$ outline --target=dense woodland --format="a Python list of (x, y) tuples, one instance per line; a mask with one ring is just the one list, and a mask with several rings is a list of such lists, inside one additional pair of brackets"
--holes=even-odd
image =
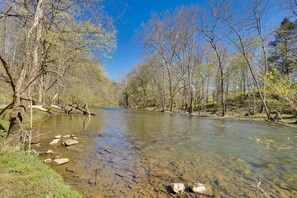
[(112, 104), (116, 102), (115, 84), (108, 79), (101, 64), (101, 60), (107, 57), (116, 46), (116, 30), (113, 24), (115, 20), (104, 11), (104, 2), (95, 0), (38, 0), (34, 1), (18, 0), (2, 0), (1, 4), (0, 17), (0, 58), (1, 62), (0, 73), (0, 99), (1, 105), (8, 105), (1, 110), (0, 115), (8, 110), (10, 123), (8, 136), (15, 140), (20, 138), (25, 129), (23, 121), (30, 104), (40, 105), (47, 108), (53, 105), (82, 104), (94, 104), (101, 105)]
[[(185, 6), (152, 15), (150, 20), (142, 24), (142, 28), (138, 33), (137, 38), (142, 45), (147, 57), (145, 61), (137, 64), (134, 68), (123, 80), (121, 104), (126, 106), (151, 107), (156, 107), (162, 111), (166, 110), (170, 111), (177, 110), (187, 111), (190, 115), (193, 111), (216, 113), (223, 116), (236, 111), (245, 116), (262, 113), (269, 120), (273, 120), (283, 114), (296, 115), (297, 107), (297, 68), (296, 64), (297, 56), (297, 2), (293, 0), (278, 1), (266, 0), (252, 0), (248, 1), (210, 1), (204, 6)], [(274, 15), (283, 19), (280, 24), (276, 24)]]

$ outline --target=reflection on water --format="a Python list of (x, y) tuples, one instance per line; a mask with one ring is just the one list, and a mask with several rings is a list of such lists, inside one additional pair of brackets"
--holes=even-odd
[[(58, 172), (62, 174), (66, 181), (86, 197), (161, 197), (176, 196), (168, 192), (167, 186), (172, 182), (182, 182), (188, 185), (194, 182), (200, 182), (210, 184), (214, 190), (214, 196), (231, 197), (266, 197), (256, 186), (262, 180), (261, 188), (271, 197), (297, 197), (297, 130), (263, 124), (235, 121), (217, 120), (177, 115), (118, 108), (97, 108), (98, 115), (90, 118), (78, 115), (62, 115), (49, 118), (36, 127), (35, 140), (41, 143), (39, 151), (44, 152), (51, 148), (56, 155), (44, 154), (40, 158), (68, 157), (72, 162), (61, 166), (52, 165)], [(53, 137), (57, 135), (75, 134), (79, 138), (80, 144), (66, 148), (60, 145), (48, 145)], [(195, 197), (195, 194), (187, 193), (186, 197)]]

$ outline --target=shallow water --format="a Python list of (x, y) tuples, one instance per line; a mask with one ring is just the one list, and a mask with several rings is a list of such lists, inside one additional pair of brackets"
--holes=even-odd
[[(60, 157), (68, 157), (71, 161), (67, 164), (60, 166), (52, 165), (74, 189), (78, 190), (85, 197), (173, 197), (178, 196), (171, 193), (168, 187), (171, 182), (182, 182), (186, 185), (196, 182), (205, 183), (212, 186), (214, 197), (266, 197), (263, 191), (270, 197), (297, 197), (297, 129), (270, 125), (261, 123), (252, 123), (244, 121), (237, 121), (219, 120), (178, 115), (119, 108), (96, 108), (98, 115), (90, 118), (79, 115), (59, 115), (46, 119), (36, 127), (35, 141), (40, 142), (40, 147), (36, 148), (41, 152), (45, 152), (49, 149), (54, 151), (56, 155), (46, 154), (40, 155), (41, 159)], [(65, 135), (74, 133), (79, 139), (80, 143), (66, 148), (60, 145), (48, 145), (55, 135)], [(197, 195), (187, 192), (182, 197), (196, 197)], [(256, 188), (260, 180), (262, 191)]]

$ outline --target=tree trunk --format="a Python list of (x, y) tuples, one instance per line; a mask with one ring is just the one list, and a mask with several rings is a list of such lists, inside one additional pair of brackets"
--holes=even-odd
[(40, 78), (38, 94), (38, 104), (40, 105), (44, 105), (44, 99), (45, 91), (44, 80), (44, 76), (43, 74)]
[[(31, 51), (29, 45), (31, 38), (35, 29), (38, 30), (40, 24), (43, 17), (43, 0), (39, 0), (37, 6), (33, 24), (26, 36), (25, 47), (25, 52), (24, 63), (19, 77), (14, 89), (13, 97), (12, 102), (12, 110), (10, 114), (10, 124), (6, 141), (9, 145), (18, 147), (25, 136), (25, 127), (23, 121), (25, 115), (26, 107), (26, 100), (24, 99), (27, 95), (25, 90), (28, 89), (32, 86), (31, 79), (27, 82), (28, 81), (26, 77), (29, 71), (30, 65)], [(35, 41), (37, 41), (39, 37), (41, 40), (41, 35), (37, 35)], [(33, 47), (38, 44), (39, 43), (34, 43)], [(30, 70), (34, 72), (34, 67)], [(26, 84), (26, 87), (23, 86)], [(38, 64), (34, 66), (38, 66)]]

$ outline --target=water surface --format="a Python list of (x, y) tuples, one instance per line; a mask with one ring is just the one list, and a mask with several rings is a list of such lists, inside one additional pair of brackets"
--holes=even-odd
[[(297, 197), (297, 130), (295, 129), (260, 123), (252, 123), (244, 121), (237, 121), (219, 120), (153, 112), (120, 108), (98, 108), (96, 116), (90, 118), (79, 115), (59, 115), (46, 119), (36, 127), (35, 140), (41, 143), (38, 150), (44, 152), (50, 149), (54, 151), (55, 155), (46, 154), (40, 156), (42, 159), (64, 157), (70, 158), (71, 162), (61, 166), (51, 165), (64, 177), (66, 182), (79, 191), (85, 197), (172, 197), (177, 196), (169, 192), (168, 185), (172, 182), (182, 182), (186, 185), (196, 182), (206, 183), (212, 186), (214, 195), (218, 197), (265, 197), (264, 193), (256, 187), (261, 180), (260, 188), (271, 197)], [(54, 135), (65, 135), (74, 133), (79, 139), (80, 143), (66, 148), (60, 145), (49, 145)], [(194, 193), (186, 193), (184, 197), (195, 197)]]

